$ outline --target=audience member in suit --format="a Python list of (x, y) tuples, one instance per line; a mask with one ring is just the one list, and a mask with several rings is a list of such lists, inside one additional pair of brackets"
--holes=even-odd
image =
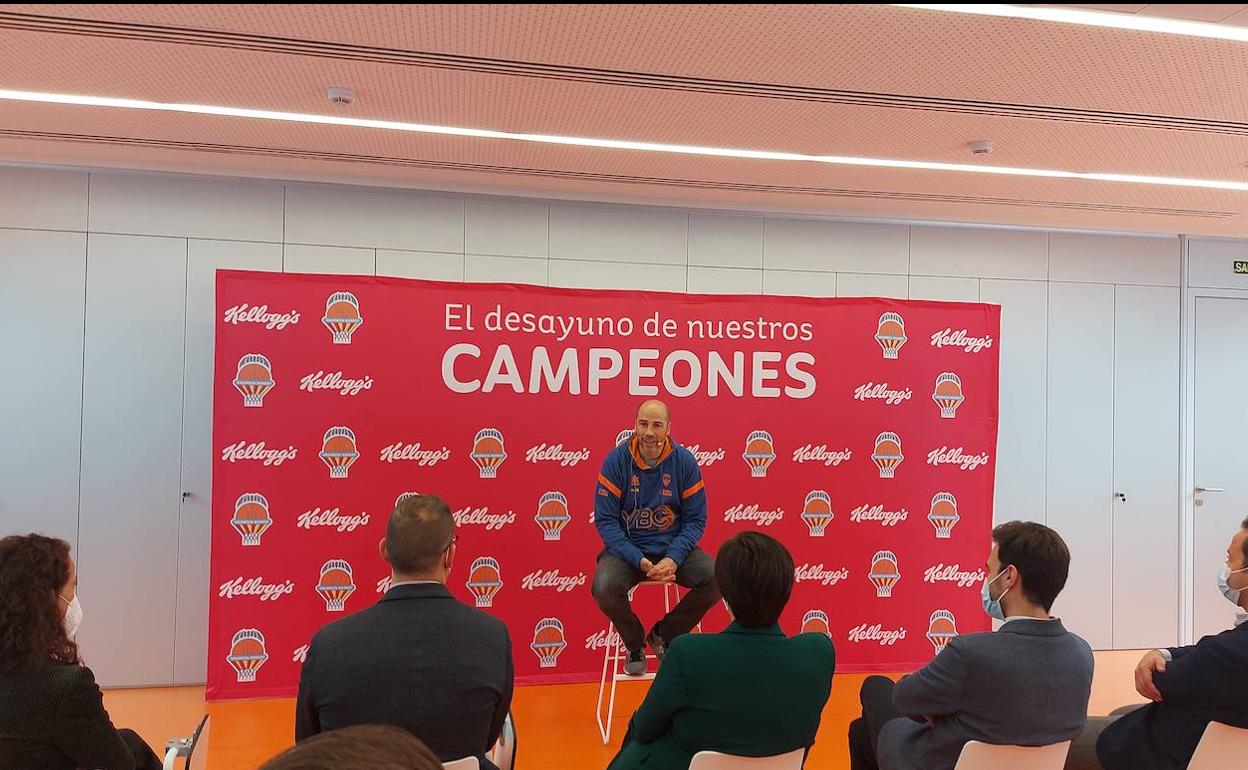
[(267, 761), (259, 770), (358, 770), (363, 767), (372, 770), (442, 770), (443, 765), (424, 743), (405, 730), (390, 725), (357, 725), (319, 734), (305, 740)]
[(83, 666), (74, 640), (83, 615), (77, 592), (77, 573), (68, 542), (35, 534), (0, 538), (0, 768), (7, 770), (70, 770), (81, 767), (102, 770), (158, 770), (162, 762), (134, 731), (115, 729), (104, 707), (101, 692), (90, 669)]
[(988, 579), (981, 592), (984, 611), (1005, 624), (996, 632), (956, 636), (926, 667), (896, 683), (882, 677), (868, 677), (860, 691), (864, 715), (849, 726), (852, 770), (953, 770), (963, 746), (970, 740), (993, 744), (1040, 746), (1072, 739), (1080, 733), (1085, 723), (1093, 673), (1093, 658), (1089, 645), (1048, 613), (1066, 582), (1070, 559), (1068, 548), (1057, 532), (1037, 523), (1010, 522), (992, 530), (993, 547), (987, 563)]
[(684, 770), (698, 751), (709, 750), (744, 756), (768, 756), (811, 747), (814, 742), (824, 705), (829, 697), (836, 656), (831, 640), (823, 633), (807, 633), (788, 638), (778, 622), (792, 591), (795, 570), (791, 555), (779, 541), (758, 532), (743, 532), (726, 541), (719, 549), (714, 568), (714, 577), (735, 620), (719, 634), (686, 634), (672, 640), (646, 698), (632, 718), (622, 747), (608, 770)]
[(486, 769), (495, 767), (483, 756), (499, 738), (512, 699), (514, 674), (510, 639), (504, 623), (453, 598), (445, 585), (456, 555), (455, 523), (448, 505), (436, 495), (419, 495), (404, 501), (392, 514), (379, 550), (392, 569), (392, 586), (377, 605), (323, 627), (312, 640), (303, 668), (297, 698), (295, 735), (297, 742), (321, 732), (358, 724), (390, 724), (406, 729), (425, 743), (443, 761), (476, 755)]
[(1216, 578), (1220, 592), (1238, 608), (1234, 629), (1203, 638), (1195, 645), (1151, 651), (1142, 658), (1135, 671), (1136, 690), (1151, 703), (1122, 715), (1090, 719), (1085, 732), (1073, 746), (1067, 768), (1089, 770), (1104, 766), (1105, 770), (1179, 770), (1187, 767), (1208, 722), (1213, 721), (1248, 729), (1248, 542), (1248, 519), (1230, 541), (1226, 562)]

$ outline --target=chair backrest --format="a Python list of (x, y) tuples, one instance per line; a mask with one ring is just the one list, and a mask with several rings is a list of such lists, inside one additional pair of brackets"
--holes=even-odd
[(1248, 730), (1229, 726), (1218, 722), (1210, 722), (1205, 731), (1188, 766), (1188, 770), (1228, 770), (1233, 767), (1242, 766), (1248, 754)]
[(695, 754), (689, 766), (689, 770), (801, 770), (805, 754), (805, 749), (798, 749), (785, 754), (763, 757), (744, 757), (711, 751), (701, 751)]
[(443, 763), (444, 770), (480, 770), (480, 761), (475, 757), (467, 757), (465, 758), (451, 761)]
[(512, 714), (508, 713), (505, 720), (502, 731), (498, 741), (491, 751), (488, 757), (499, 770), (513, 770), (515, 762), (517, 740)]
[(208, 743), (210, 728), (209, 716), (205, 715), (194, 733), (186, 762), (186, 770), (206, 770), (208, 766)]
[(1004, 767), (1013, 770), (1062, 770), (1065, 764), (1071, 741), (1067, 741), (1040, 747), (1027, 747), (1007, 745), (992, 745), (970, 740), (963, 748), (954, 770), (999, 770)]

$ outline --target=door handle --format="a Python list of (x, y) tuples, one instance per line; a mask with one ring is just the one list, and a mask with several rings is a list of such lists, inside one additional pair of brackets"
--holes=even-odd
[(1194, 490), (1197, 493), (1222, 493), (1226, 490), (1222, 488), (1217, 488), (1200, 486), (1196, 486)]

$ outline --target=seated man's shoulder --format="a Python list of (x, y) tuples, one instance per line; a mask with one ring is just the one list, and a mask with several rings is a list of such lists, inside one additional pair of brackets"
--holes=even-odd
[(834, 655), (835, 647), (831, 637), (821, 632), (804, 632), (789, 638), (789, 646), (796, 652), (814, 655)]

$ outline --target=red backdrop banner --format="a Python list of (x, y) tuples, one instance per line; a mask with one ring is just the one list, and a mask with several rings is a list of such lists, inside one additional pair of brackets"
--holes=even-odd
[[(437, 493), (449, 502), (460, 534), (450, 588), (456, 597), (504, 620), (511, 633), (518, 683), (593, 681), (601, 671), (608, 626), (589, 593), (596, 557), (602, 545), (591, 519), (596, 478), (605, 455), (631, 430), (637, 405), (649, 395), (671, 405), (672, 439), (693, 451), (706, 482), (709, 521), (700, 546), (709, 553), (734, 532), (755, 528), (781, 539), (794, 555), (797, 583), (782, 622), (786, 632), (821, 631), (836, 643), (839, 671), (903, 671), (925, 664), (952, 635), (989, 628), (978, 602), (991, 526), (998, 406), (999, 308), (990, 305), (878, 299), (825, 299), (568, 290), (500, 284), (463, 284), (380, 278), (220, 271), (217, 280), (213, 509), (208, 698), (293, 695), (308, 642), (318, 627), (372, 605), (388, 587), (388, 569), (377, 553), (388, 515), (404, 493)], [(633, 603), (648, 628), (662, 612), (661, 590), (642, 589)], [(722, 605), (705, 617), (703, 631), (719, 631), (728, 621)]]

